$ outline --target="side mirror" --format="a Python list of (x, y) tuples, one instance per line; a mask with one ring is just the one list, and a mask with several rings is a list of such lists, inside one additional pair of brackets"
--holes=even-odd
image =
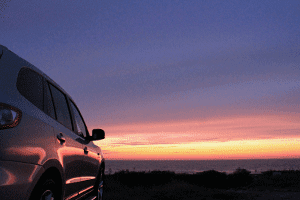
[(104, 139), (105, 138), (105, 134), (104, 130), (100, 129), (93, 129), (92, 131), (92, 135), (90, 139), (91, 141)]

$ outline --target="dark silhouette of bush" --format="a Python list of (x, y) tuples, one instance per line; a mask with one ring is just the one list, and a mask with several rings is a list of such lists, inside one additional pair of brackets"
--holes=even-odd
[(151, 172), (146, 175), (148, 175), (148, 179), (147, 179), (150, 183), (152, 185), (160, 185), (165, 184), (170, 182), (175, 175), (175, 172), (167, 171), (160, 171), (154, 170), (156, 171), (151, 171)]
[(250, 185), (253, 181), (253, 177), (251, 176), (251, 172), (245, 169), (237, 168), (233, 173), (228, 175), (227, 180), (228, 186), (231, 187), (241, 187)]
[(287, 170), (285, 171), (272, 171), (272, 170), (253, 175), (252, 176), (251, 172), (245, 169), (237, 168), (232, 174), (228, 174), (221, 172), (213, 170), (205, 171), (194, 174), (176, 174), (170, 171), (160, 171), (156, 170), (151, 172), (150, 171), (146, 172), (130, 172), (126, 170), (119, 171), (112, 175), (108, 175), (112, 183), (116, 184), (116, 185), (120, 184), (124, 186), (131, 187), (141, 186), (147, 188), (158, 186), (162, 186), (172, 181), (172, 184), (182, 184), (182, 182), (186, 182), (188, 184), (195, 185), (207, 188), (226, 189), (232, 188), (247, 187), (258, 188), (263, 189), (270, 188), (268, 189), (277, 188), (300, 188), (300, 171)]
[(216, 188), (226, 188), (226, 181), (227, 177), (226, 173), (222, 172), (220, 172), (213, 170), (208, 170), (210, 171), (205, 171), (197, 173), (196, 173), (198, 185), (205, 186), (203, 187)]
[(174, 177), (176, 180), (183, 181), (187, 183), (193, 184), (197, 184), (198, 180), (197, 176), (195, 174), (191, 174), (181, 173), (180, 174), (176, 174)]
[(123, 171), (116, 172), (113, 176), (114, 178), (122, 184), (130, 187), (137, 186), (152, 186), (165, 184), (171, 181), (172, 177), (176, 174), (174, 172), (166, 171), (160, 171), (144, 172), (146, 171), (141, 172), (137, 172), (133, 171), (134, 172), (130, 172), (127, 170), (121, 170)]
[(300, 184), (300, 171), (298, 170), (288, 170), (280, 171), (268, 170), (270, 171), (262, 172), (261, 176), (259, 176), (255, 182), (255, 186), (272, 187), (278, 187), (282, 188), (295, 186), (299, 186)]
[(174, 179), (186, 182), (190, 184), (194, 184), (200, 186), (211, 188), (226, 188), (227, 184), (226, 183), (227, 177), (226, 173), (213, 170), (211, 170), (207, 171), (199, 172), (195, 174), (176, 174)]
[(288, 187), (298, 185), (300, 185), (300, 171), (288, 170), (290, 171), (285, 171), (281, 172), (282, 174), (280, 179), (281, 183), (281, 187)]

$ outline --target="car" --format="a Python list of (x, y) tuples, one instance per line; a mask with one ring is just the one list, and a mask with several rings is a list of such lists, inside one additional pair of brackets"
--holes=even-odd
[(93, 129), (90, 135), (84, 120), (78, 108), (72, 98), (55, 82), (40, 70), (5, 47), (0, 44), (0, 200), (66, 200), (85, 199), (89, 197), (99, 200), (103, 198), (103, 194), (105, 162), (101, 148), (95, 145), (93, 141), (100, 140), (105, 138), (105, 132), (101, 129)]

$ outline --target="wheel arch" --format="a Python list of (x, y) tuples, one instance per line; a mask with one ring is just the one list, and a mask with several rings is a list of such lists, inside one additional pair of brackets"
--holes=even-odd
[(31, 196), (35, 191), (35, 190), (39, 184), (48, 178), (51, 178), (59, 186), (60, 190), (60, 195), (62, 199), (63, 195), (63, 191), (65, 190), (65, 184), (64, 172), (62, 167), (59, 162), (60, 161), (54, 160), (49, 160), (43, 164), (45, 165), (41, 166), (43, 167), (44, 171), (36, 180), (33, 189), (32, 187), (32, 191)]

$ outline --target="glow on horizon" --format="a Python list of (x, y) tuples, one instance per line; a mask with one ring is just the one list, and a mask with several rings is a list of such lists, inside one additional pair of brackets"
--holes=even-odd
[(117, 160), (205, 160), (250, 159), (259, 159), (282, 158), (300, 158), (300, 137), (295, 138), (270, 139), (252, 140), (243, 140), (223, 142), (195, 142), (183, 144), (178, 144), (142, 145), (133, 146), (127, 145), (111, 148), (112, 154), (106, 155), (106, 159)]
[[(132, 160), (199, 160), (222, 159), (256, 159), (279, 158), (296, 158), (300, 157), (300, 139), (299, 132), (300, 128), (299, 117), (296, 115), (268, 115), (244, 116), (232, 118), (171, 122), (160, 122), (144, 124), (130, 124), (108, 127), (104, 128), (106, 132), (106, 139), (102, 141), (97, 142), (104, 151), (104, 155), (106, 159), (119, 160), (117, 159)], [(186, 126), (190, 129), (185, 130)]]

